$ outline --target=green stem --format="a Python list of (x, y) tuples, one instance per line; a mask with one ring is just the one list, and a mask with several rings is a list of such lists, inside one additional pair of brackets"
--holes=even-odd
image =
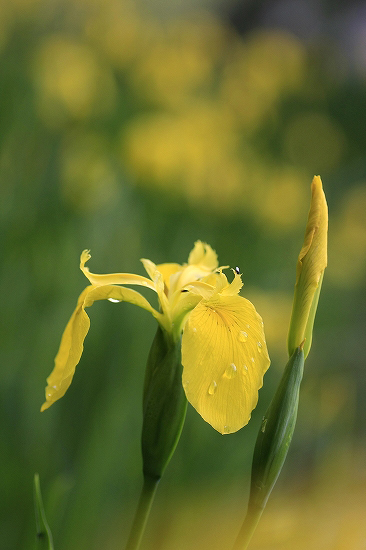
[(247, 514), (245, 518), (240, 531), (233, 547), (233, 550), (246, 550), (248, 546), (260, 519), (263, 512), (263, 508), (257, 507), (250, 509), (248, 509)]
[(37, 472), (34, 476), (34, 501), (35, 507), (36, 531), (36, 548), (40, 550), (48, 548), (48, 550), (54, 550), (53, 540), (51, 531), (46, 518), (41, 491), (40, 484), (39, 474)]
[(160, 478), (153, 478), (145, 476), (143, 485), (139, 501), (125, 550), (138, 550), (141, 542), (154, 498)]

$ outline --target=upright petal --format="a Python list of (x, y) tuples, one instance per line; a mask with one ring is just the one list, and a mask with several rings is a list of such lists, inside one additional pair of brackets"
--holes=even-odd
[(162, 315), (154, 309), (144, 297), (132, 289), (110, 285), (103, 286), (88, 286), (81, 294), (78, 300), (77, 305), (66, 327), (61, 340), (60, 347), (55, 359), (55, 365), (53, 371), (47, 379), (46, 396), (46, 402), (41, 406), (41, 411), (45, 410), (64, 395), (71, 383), (76, 367), (80, 360), (83, 350), (84, 340), (88, 332), (90, 325), (90, 319), (85, 311), (85, 307), (89, 307), (97, 300), (109, 299), (115, 301), (126, 301), (132, 303), (149, 311), (160, 323), (162, 320)]
[(159, 300), (161, 308), (164, 314), (170, 319), (170, 309), (168, 300), (167, 296), (165, 292), (165, 287), (162, 273), (158, 269), (155, 263), (150, 260), (142, 258), (141, 261), (145, 269), (150, 277), (154, 283), (154, 287), (158, 295)]
[(171, 283), (171, 276), (181, 271), (182, 269), (182, 265), (175, 263), (166, 263), (162, 264), (158, 264), (156, 267), (157, 269), (162, 275), (164, 283), (168, 291), (169, 291)]
[(218, 266), (218, 261), (216, 252), (206, 243), (200, 241), (196, 241), (193, 249), (190, 253), (188, 260), (188, 265), (194, 265), (203, 269), (209, 272), (215, 270)]
[(251, 303), (243, 297), (217, 295), (209, 300), (202, 300), (190, 314), (184, 328), (182, 343), (183, 384), (187, 398), (205, 420), (221, 433), (233, 433), (249, 422), (251, 412), (257, 404), (258, 392), (263, 382), (263, 376), (270, 363), (264, 336), (262, 320)]

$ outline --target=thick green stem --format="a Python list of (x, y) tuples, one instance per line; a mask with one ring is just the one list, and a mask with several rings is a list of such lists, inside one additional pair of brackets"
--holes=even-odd
[(160, 478), (153, 478), (145, 476), (143, 485), (140, 497), (134, 519), (129, 536), (125, 549), (126, 550), (138, 550), (140, 546), (141, 541), (146, 525)]
[(233, 550), (246, 550), (262, 515), (263, 508), (258, 507), (254, 508), (251, 509), (249, 508), (237, 538), (233, 547)]

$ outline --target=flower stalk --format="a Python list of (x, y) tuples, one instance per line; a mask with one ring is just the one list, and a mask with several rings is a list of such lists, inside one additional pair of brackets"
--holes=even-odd
[(252, 466), (251, 486), (247, 514), (233, 550), (245, 550), (249, 543), (284, 464), (292, 438), (296, 422), (298, 407), (300, 385), (303, 377), (304, 359), (303, 345), (295, 350), (287, 365), (275, 395), (266, 413), (263, 418), (261, 427), (258, 434), (254, 451)]
[(320, 177), (315, 175), (311, 187), (311, 201), (303, 246), (298, 257), (294, 298), (288, 338), (289, 359), (274, 397), (264, 417), (257, 438), (253, 456), (250, 493), (247, 513), (236, 541), (232, 550), (246, 550), (262, 514), (272, 490), (282, 469), (293, 435), (298, 411), (300, 385), (303, 376), (304, 362), (310, 350), (314, 323), (324, 272), (327, 262), (328, 209)]
[(36, 531), (36, 546), (37, 550), (54, 550), (53, 540), (52, 533), (47, 520), (44, 508), (40, 485), (40, 481), (38, 472), (34, 476), (34, 503), (35, 509)]

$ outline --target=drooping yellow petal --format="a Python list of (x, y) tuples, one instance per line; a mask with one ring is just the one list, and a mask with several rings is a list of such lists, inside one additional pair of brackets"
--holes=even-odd
[(55, 365), (53, 371), (47, 379), (46, 396), (46, 402), (41, 406), (41, 412), (50, 407), (53, 403), (64, 395), (71, 383), (75, 370), (76, 365), (79, 363), (83, 350), (84, 340), (88, 332), (90, 325), (90, 319), (85, 311), (85, 307), (89, 307), (97, 300), (109, 299), (113, 301), (125, 301), (137, 305), (153, 314), (156, 319), (160, 322), (162, 318), (161, 314), (154, 309), (144, 297), (132, 289), (110, 285), (103, 286), (88, 286), (81, 294), (78, 300), (77, 305), (66, 327), (61, 340), (60, 347), (55, 359)]
[(155, 287), (152, 281), (145, 277), (138, 275), (126, 273), (98, 274), (94, 274), (89, 271), (89, 268), (85, 267), (85, 264), (91, 257), (89, 250), (84, 250), (81, 255), (80, 260), (80, 268), (91, 284), (96, 286), (121, 284), (126, 285), (137, 285), (147, 287), (155, 291)]
[(264, 336), (262, 321), (251, 302), (240, 296), (225, 296), (217, 295), (209, 300), (202, 300), (190, 314), (184, 328), (182, 344), (183, 385), (188, 400), (208, 423), (221, 433), (233, 433), (249, 422), (251, 412), (257, 404), (258, 392), (263, 382), (263, 376), (270, 363)]
[(327, 247), (328, 213), (327, 204), (320, 177), (315, 175), (312, 183), (311, 190), (312, 194), (309, 214), (305, 234), (304, 243), (298, 258), (294, 299), (288, 341), (289, 356), (305, 339), (304, 352), (305, 358), (310, 350), (312, 335), (312, 331), (320, 289), (324, 271), (327, 264)]

